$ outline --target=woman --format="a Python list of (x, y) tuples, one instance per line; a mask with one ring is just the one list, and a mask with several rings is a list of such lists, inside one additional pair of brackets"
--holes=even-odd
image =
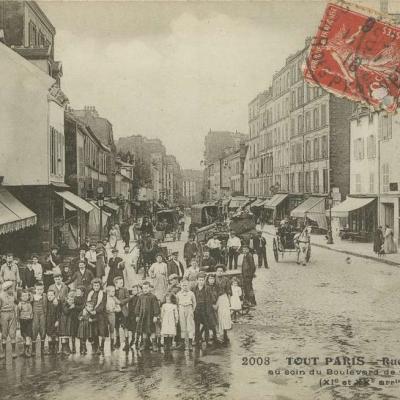
[(153, 285), (154, 289), (154, 294), (157, 298), (160, 303), (164, 302), (165, 295), (167, 292), (168, 285), (167, 274), (167, 264), (163, 262), (163, 258), (161, 254), (157, 254), (155, 263), (153, 263), (149, 270), (149, 275), (152, 280)]
[(397, 251), (396, 245), (393, 238), (393, 231), (387, 224), (386, 227), (384, 235), (384, 247), (383, 245), (384, 252), (385, 254), (389, 254), (396, 253)]
[(383, 234), (381, 225), (379, 226), (375, 232), (374, 237), (373, 251), (377, 254), (380, 255), (382, 255), (382, 246), (384, 242)]
[(109, 234), (109, 242), (111, 247), (114, 248), (116, 247), (117, 242), (118, 238), (118, 234), (119, 232), (117, 228), (117, 225), (115, 225), (110, 229)]

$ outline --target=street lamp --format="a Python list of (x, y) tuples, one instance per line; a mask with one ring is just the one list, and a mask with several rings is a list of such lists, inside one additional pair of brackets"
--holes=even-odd
[(332, 192), (330, 191), (327, 198), (329, 207), (329, 223), (327, 237), (327, 244), (333, 244), (332, 227), (332, 214), (331, 209), (332, 211), (333, 201)]
[(103, 188), (102, 186), (98, 186), (97, 189), (97, 204), (100, 210), (100, 214), (99, 233), (99, 240), (102, 240), (102, 209), (104, 205), (104, 195)]

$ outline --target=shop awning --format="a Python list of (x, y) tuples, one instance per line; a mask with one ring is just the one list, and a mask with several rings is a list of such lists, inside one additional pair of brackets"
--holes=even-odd
[[(364, 197), (360, 198), (352, 197), (347, 197), (347, 199), (341, 203), (333, 207), (331, 210), (332, 217), (337, 217), (344, 218), (348, 216), (349, 212), (357, 210), (366, 206), (374, 201), (376, 199), (373, 197)], [(330, 213), (327, 211), (327, 215)]]
[(54, 192), (58, 195), (73, 206), (77, 208), (78, 208), (88, 214), (91, 210), (92, 212), (93, 207), (90, 203), (78, 196), (71, 192), (67, 191), (62, 191), (58, 192)]
[(257, 199), (251, 204), (250, 205), (251, 208), (256, 207), (262, 207), (265, 202), (265, 199)]
[[(90, 203), (94, 208), (97, 211), (95, 212), (99, 212), (100, 208), (98, 206), (95, 201), (90, 201)], [(103, 210), (103, 215), (105, 215), (107, 217), (111, 217), (111, 214), (109, 213), (103, 209), (102, 212)]]
[(315, 197), (311, 196), (302, 203), (297, 207), (291, 211), (291, 216), (297, 218), (302, 218), (306, 217), (316, 222), (320, 228), (327, 229), (326, 213), (325, 206), (325, 197)]
[(65, 203), (64, 205), (66, 210), (67, 209), (69, 211), (77, 211), (76, 208), (75, 208), (68, 203)]
[(274, 209), (280, 205), (288, 196), (288, 194), (286, 193), (282, 193), (280, 194), (275, 194), (265, 205), (264, 203), (264, 207), (270, 209)]
[(22, 229), (37, 224), (37, 215), (24, 205), (18, 200), (9, 192), (4, 188), (0, 188), (0, 234), (4, 234)]
[(229, 204), (229, 208), (238, 208), (248, 203), (249, 199), (245, 197), (237, 197), (231, 199)]
[(119, 210), (119, 206), (114, 203), (108, 202), (109, 201), (104, 201), (104, 206), (108, 208), (113, 211), (117, 211), (116, 212)]

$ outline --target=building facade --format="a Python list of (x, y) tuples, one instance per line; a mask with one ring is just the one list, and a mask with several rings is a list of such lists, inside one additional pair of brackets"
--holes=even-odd
[(187, 206), (198, 203), (202, 201), (203, 179), (203, 172), (199, 170), (187, 169), (182, 169), (182, 191), (183, 203)]

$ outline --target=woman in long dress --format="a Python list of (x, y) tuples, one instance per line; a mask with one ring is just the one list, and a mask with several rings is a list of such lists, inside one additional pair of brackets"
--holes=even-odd
[(167, 264), (163, 262), (162, 254), (158, 254), (156, 258), (156, 262), (152, 264), (149, 270), (149, 275), (152, 280), (153, 285), (154, 289), (153, 292), (156, 297), (160, 303), (164, 302), (164, 299), (167, 292), (168, 287), (167, 270)]
[(397, 252), (397, 248), (393, 237), (393, 231), (387, 224), (386, 227), (384, 235), (384, 250), (385, 254), (390, 254), (395, 253)]
[(118, 231), (116, 227), (116, 225), (115, 225), (110, 229), (109, 234), (109, 242), (111, 247), (114, 248), (115, 248), (117, 243), (118, 237)]

